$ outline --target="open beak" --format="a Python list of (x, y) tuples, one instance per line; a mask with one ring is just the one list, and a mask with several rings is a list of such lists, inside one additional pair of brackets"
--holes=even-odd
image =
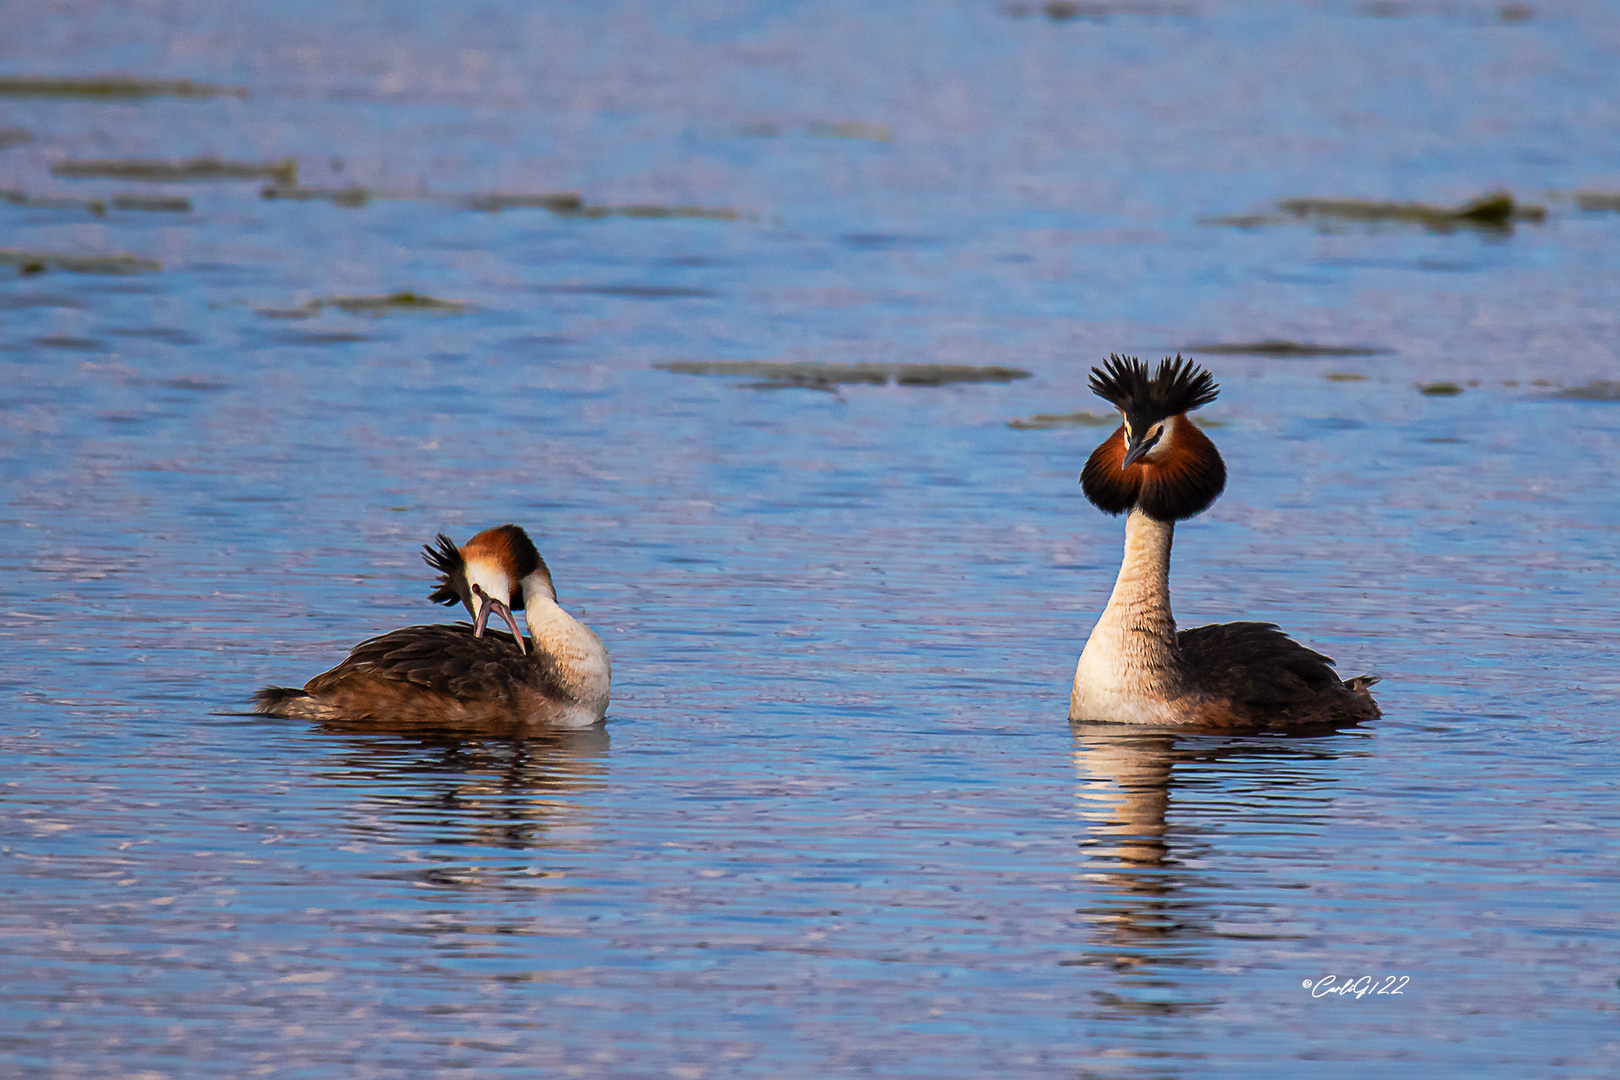
[(1127, 468), (1141, 458), (1157, 443), (1158, 439), (1146, 440), (1145, 430), (1130, 441), (1121, 466), (1122, 470)]
[(523, 635), (519, 625), (507, 604), (490, 596), (478, 585), (472, 585), (472, 591), (479, 604), (479, 609), (475, 624), (475, 637), (482, 637), (492, 611), (500, 615), (512, 631), (520, 652), (526, 654), (526, 648)]

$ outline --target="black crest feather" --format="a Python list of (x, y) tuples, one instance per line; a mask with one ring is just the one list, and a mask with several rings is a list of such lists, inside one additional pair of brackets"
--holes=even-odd
[(1099, 367), (1093, 367), (1090, 378), (1090, 387), (1095, 394), (1119, 408), (1127, 416), (1133, 430), (1201, 407), (1215, 400), (1218, 395), (1218, 387), (1209, 371), (1179, 355), (1161, 360), (1151, 375), (1148, 364), (1137, 358), (1110, 354), (1108, 361)]
[(441, 576), (429, 598), (431, 602), (451, 606), (462, 602), (462, 593), (466, 590), (465, 565), (461, 552), (448, 535), (441, 533), (436, 536), (436, 546), (424, 544), (423, 555), (424, 561), (432, 568), (440, 572)]

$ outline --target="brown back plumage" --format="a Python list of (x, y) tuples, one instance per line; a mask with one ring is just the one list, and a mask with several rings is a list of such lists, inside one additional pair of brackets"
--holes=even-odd
[(1333, 729), (1375, 719), (1381, 714), (1368, 688), (1379, 680), (1369, 675), (1342, 681), (1334, 669), (1332, 659), (1292, 640), (1273, 623), (1239, 622), (1204, 626), (1178, 632), (1178, 643), (1186, 670), (1200, 694), (1212, 701), (1204, 726), (1234, 730), (1299, 731), (1309, 729)]
[(393, 727), (480, 728), (493, 731), (561, 710), (571, 698), (566, 681), (550, 656), (520, 653), (511, 634), (492, 630), (477, 638), (467, 623), (410, 626), (360, 642), (340, 665), (310, 680), (302, 689), (267, 687), (254, 694), (255, 712), (293, 719), (385, 723)]

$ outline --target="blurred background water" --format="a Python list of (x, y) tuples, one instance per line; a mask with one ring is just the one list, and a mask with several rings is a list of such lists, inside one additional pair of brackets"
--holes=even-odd
[[(0, 3), (0, 686), (0, 1073), (23, 1076), (409, 1075), (1250, 1077), (1254, 1075), (1609, 1076), (1620, 1050), (1615, 781), (1620, 304), (1620, 12), (1597, 0), (866, 4), (5, 3)], [(1213, 367), (1224, 390), (1205, 418), (1231, 470), (1225, 498), (1179, 531), (1173, 586), (1180, 623), (1265, 618), (1381, 683), (1382, 721), (1326, 739), (1173, 738), (1068, 728), (1068, 679), (1117, 569), (1122, 529), (1079, 496), (1078, 468), (1109, 428), (1085, 374), (1111, 350), (1155, 358), (1181, 349)], [(256, 686), (307, 680), (374, 632), (452, 616), (427, 604), (421, 543), (511, 520), (532, 530), (569, 605), (613, 650), (615, 694), (605, 730), (518, 743), (331, 731), (243, 715)], [(878, 386), (666, 370), (739, 363), (1010, 366), (1027, 379)], [(1483, 223), (1445, 213), (1498, 190), (1515, 201)], [(1401, 993), (1313, 994), (1327, 975)], [(1315, 212), (1285, 199), (1368, 199)]]

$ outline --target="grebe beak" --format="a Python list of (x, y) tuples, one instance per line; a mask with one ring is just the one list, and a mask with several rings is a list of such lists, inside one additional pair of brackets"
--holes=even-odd
[(1142, 432), (1136, 435), (1130, 442), (1122, 462), (1121, 469), (1127, 468), (1141, 458), (1156, 445), (1162, 435), (1162, 431), (1151, 438), (1147, 438), (1147, 432), (1151, 428), (1145, 428)]
[(516, 640), (520, 653), (527, 654), (523, 635), (513, 613), (506, 603), (491, 597), (478, 584), (473, 584), (471, 588), (480, 608), (475, 622), (475, 637), (483, 636), (491, 611), (498, 613), (511, 629)]

